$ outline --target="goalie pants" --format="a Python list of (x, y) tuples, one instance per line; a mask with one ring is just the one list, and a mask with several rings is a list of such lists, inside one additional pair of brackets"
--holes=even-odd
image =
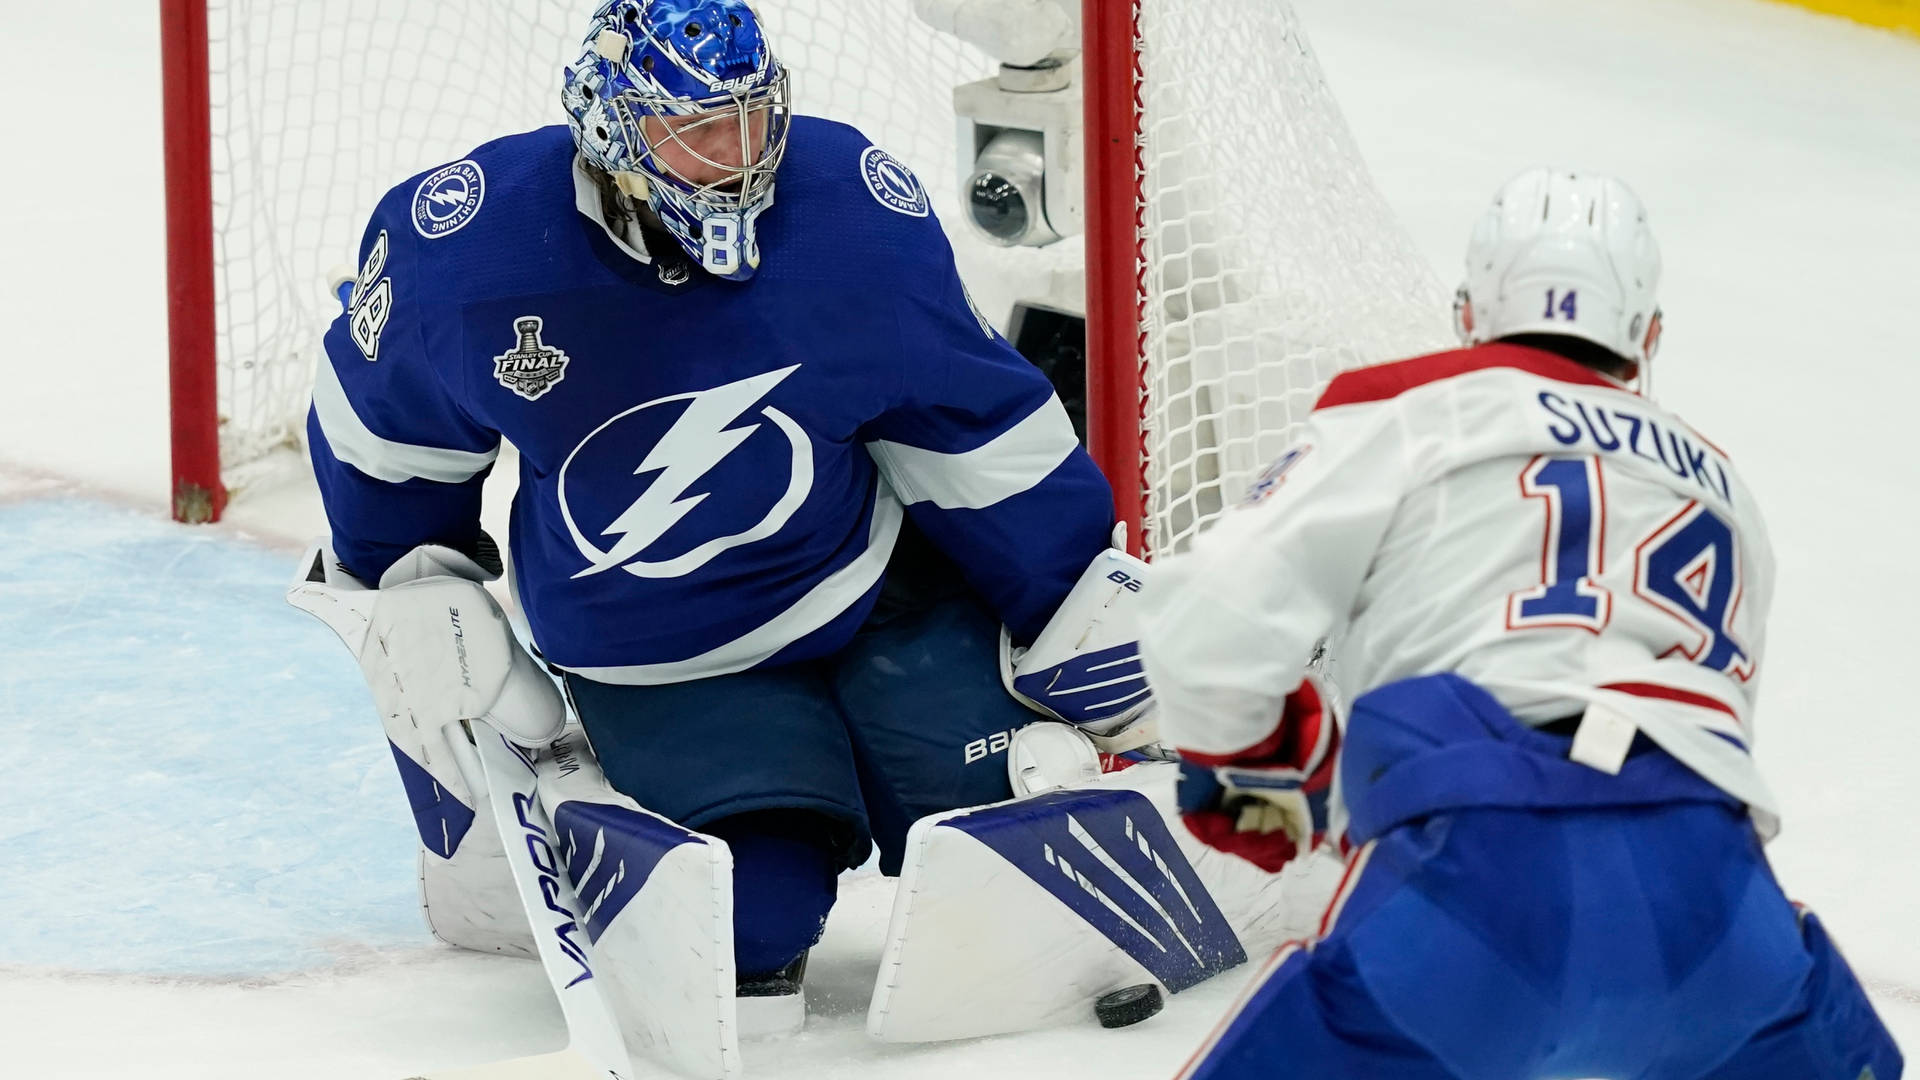
[(743, 975), (775, 970), (817, 941), (841, 869), (863, 864), (877, 844), (883, 873), (898, 873), (908, 828), (922, 815), (1011, 798), (1005, 758), (1008, 732), (1036, 719), (1008, 695), (999, 680), (999, 623), (969, 592), (871, 618), (845, 650), (823, 659), (662, 686), (615, 686), (567, 675), (568, 693), (611, 785), (642, 805), (693, 829), (718, 833), (735, 849), (736, 960)]
[(1318, 942), (1283, 948), (1183, 1074), (1196, 1080), (1250, 1080), (1280, 1075), (1405, 1080), (1516, 1080), (1558, 1076), (1651, 1080), (1898, 1080), (1902, 1058), (1847, 965), (1812, 914), (1797, 912), (1780, 891), (1745, 815), (1718, 802), (1617, 809), (1478, 809), (1444, 813), (1391, 829), (1358, 851)]

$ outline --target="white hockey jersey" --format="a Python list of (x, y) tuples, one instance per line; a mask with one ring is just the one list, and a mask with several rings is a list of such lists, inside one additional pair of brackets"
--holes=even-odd
[(1143, 659), (1170, 741), (1184, 748), (1225, 756), (1270, 736), (1319, 639), (1332, 634), (1340, 687), (1353, 696), (1405, 678), (1451, 672), (1478, 683), (1521, 720), (1534, 725), (1583, 713), (1611, 734), (1597, 755), (1623, 757), (1636, 729), (1753, 810), (1763, 832), (1772, 833), (1776, 809), (1750, 758), (1755, 691), (1773, 575), (1771, 550), (1755, 501), (1726, 456), (1677, 417), (1606, 376), (1551, 352), (1499, 343), (1351, 371), (1333, 380), (1294, 445), (1256, 484), (1246, 504), (1227, 513), (1185, 553), (1164, 559), (1144, 600)]

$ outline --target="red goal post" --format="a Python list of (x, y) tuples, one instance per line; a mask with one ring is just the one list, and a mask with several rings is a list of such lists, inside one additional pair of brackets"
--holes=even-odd
[(1143, 554), (1146, 537), (1142, 527), (1146, 501), (1145, 374), (1144, 319), (1149, 277), (1146, 263), (1143, 73), (1138, 49), (1139, 5), (1132, 1), (1103, 3), (1096, 1), (1083, 8), (1082, 34), (1084, 90), (1086, 193), (1086, 264), (1088, 449), (1114, 489), (1116, 519), (1127, 525), (1127, 544), (1132, 554)]
[(162, 60), (170, 376), (171, 503), (174, 519), (189, 523), (218, 521), (228, 496), (222, 479), (217, 416), (217, 375), (211, 115), (206, 0), (161, 0), (160, 21)]

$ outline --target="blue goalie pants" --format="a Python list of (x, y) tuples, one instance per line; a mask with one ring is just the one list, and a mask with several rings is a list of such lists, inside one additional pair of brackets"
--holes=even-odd
[(742, 976), (777, 971), (817, 941), (835, 897), (839, 871), (863, 863), (877, 845), (883, 872), (898, 873), (910, 824), (928, 814), (1010, 798), (1005, 756), (1007, 733), (1036, 719), (1001, 686), (998, 666), (999, 624), (969, 592), (929, 600), (921, 596), (875, 616), (840, 653), (818, 660), (663, 686), (615, 686), (567, 676), (566, 688), (611, 785), (653, 811), (726, 840), (734, 855), (736, 965)]
[(1281, 950), (1184, 1074), (1202, 1080), (1284, 1077), (1401, 1080), (1896, 1080), (1901, 1058), (1847, 965), (1816, 920), (1784, 899), (1745, 815), (1723, 803), (1697, 802), (1613, 809), (1471, 809), (1442, 813), (1393, 828), (1358, 850), (1320, 940)]

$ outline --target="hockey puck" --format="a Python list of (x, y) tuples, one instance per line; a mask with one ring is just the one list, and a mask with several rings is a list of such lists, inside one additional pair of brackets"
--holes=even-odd
[(1150, 1018), (1160, 1012), (1164, 1006), (1164, 996), (1156, 984), (1149, 983), (1126, 987), (1106, 994), (1097, 999), (1094, 1011), (1102, 1027), (1112, 1029), (1133, 1025)]

